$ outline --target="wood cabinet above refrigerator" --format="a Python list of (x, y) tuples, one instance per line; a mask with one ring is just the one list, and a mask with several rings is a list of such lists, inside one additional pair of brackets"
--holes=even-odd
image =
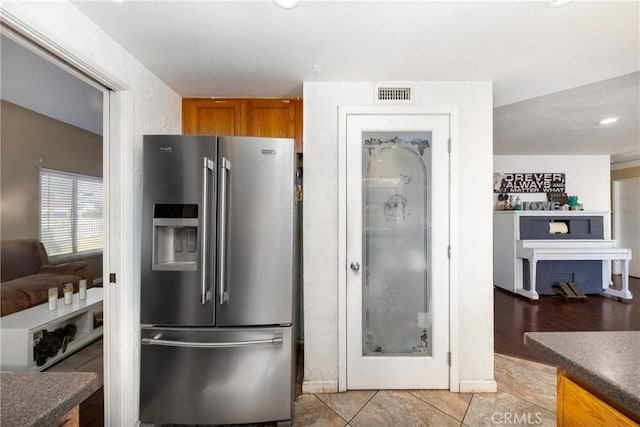
[(183, 134), (201, 134), (243, 136), (283, 137), (296, 139), (296, 152), (302, 153), (302, 100), (298, 98), (183, 98), (182, 105)]

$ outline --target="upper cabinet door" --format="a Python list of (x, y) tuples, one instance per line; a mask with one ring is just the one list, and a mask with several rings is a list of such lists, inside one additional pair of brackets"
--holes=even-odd
[(272, 98), (268, 99), (252, 98), (222, 98), (218, 99), (204, 98), (183, 98), (183, 134), (207, 134), (233, 136), (249, 136), (294, 138), (296, 142), (296, 152), (302, 153), (302, 100), (294, 98)]
[(213, 135), (243, 135), (244, 124), (243, 101), (239, 100), (224, 100), (191, 98), (185, 98), (183, 101), (183, 133), (188, 134)]
[(255, 100), (247, 100), (247, 136), (275, 137), (294, 138), (296, 131), (296, 106), (294, 101), (290, 100), (264, 99), (259, 99)]

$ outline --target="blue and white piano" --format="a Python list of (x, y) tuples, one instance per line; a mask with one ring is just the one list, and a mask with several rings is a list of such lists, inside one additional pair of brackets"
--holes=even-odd
[[(626, 300), (633, 299), (628, 284), (628, 266), (632, 256), (631, 250), (627, 248), (617, 248), (615, 241), (610, 239), (610, 211), (495, 211), (494, 216), (494, 285), (533, 300), (539, 299), (539, 295), (555, 294), (552, 285), (556, 282), (575, 282), (585, 294), (597, 294), (601, 293)], [(612, 266), (621, 267), (615, 272), (621, 274), (621, 288), (614, 288), (612, 278)]]

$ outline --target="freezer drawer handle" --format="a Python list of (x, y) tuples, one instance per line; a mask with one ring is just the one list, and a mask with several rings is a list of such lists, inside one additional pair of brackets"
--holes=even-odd
[(282, 345), (284, 338), (276, 337), (271, 339), (257, 340), (248, 341), (228, 342), (213, 343), (205, 342), (188, 342), (180, 341), (164, 340), (145, 338), (142, 339), (142, 345), (154, 345), (176, 347), (199, 348), (226, 348), (250, 346), (270, 344), (275, 345)]

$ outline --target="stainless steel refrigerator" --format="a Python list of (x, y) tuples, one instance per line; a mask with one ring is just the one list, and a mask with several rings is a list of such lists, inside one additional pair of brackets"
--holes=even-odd
[(294, 246), (295, 242), (294, 145), (293, 139), (172, 135), (144, 136), (143, 151), (143, 200), (141, 282), (141, 351), (140, 418), (142, 422), (157, 424), (233, 424), (291, 420), (294, 375)]

